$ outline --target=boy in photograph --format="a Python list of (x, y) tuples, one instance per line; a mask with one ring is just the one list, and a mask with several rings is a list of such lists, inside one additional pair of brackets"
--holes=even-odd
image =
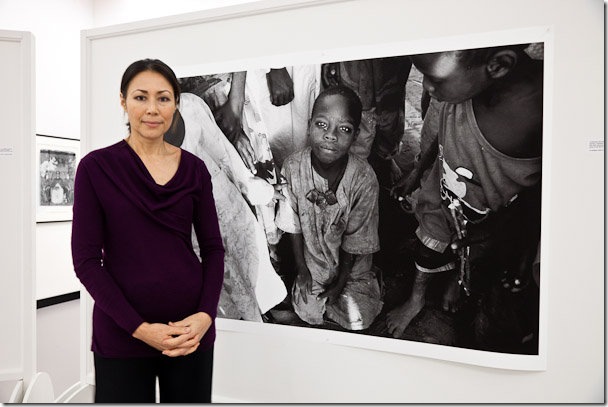
[(368, 328), (381, 310), (383, 304), (377, 279), (372, 268), (372, 254), (379, 250), (378, 227), (378, 182), (372, 169), (366, 161), (348, 152), (358, 134), (362, 109), (361, 102), (356, 93), (347, 87), (337, 86), (323, 90), (315, 101), (308, 129), (309, 147), (295, 153), (286, 159), (281, 170), (288, 183), (283, 190), (286, 200), (279, 202), (276, 225), (290, 236), (297, 274), (292, 290), (292, 304), (297, 315), (304, 321), (313, 325), (321, 325), (326, 317), (348, 330), (362, 330)]
[(425, 305), (425, 297), (430, 280), (438, 273), (447, 272), (452, 273), (442, 301), (443, 310), (454, 312), (459, 308), (460, 283), (467, 293), (488, 292), (488, 281), (492, 281), (506, 269), (524, 269), (531, 263), (524, 259), (533, 259), (539, 238), (539, 219), (529, 215), (538, 213), (540, 193), (543, 103), (543, 62), (531, 59), (524, 51), (527, 44), (416, 55), (412, 57), (414, 65), (424, 75), (423, 86), (433, 99), (422, 130), (420, 165), (412, 176), (406, 178), (392, 190), (396, 196), (404, 197), (420, 183), (420, 189), (415, 206), (415, 214), (418, 221), (415, 276), (412, 291), (406, 302), (389, 312), (387, 319), (388, 332), (398, 339)]

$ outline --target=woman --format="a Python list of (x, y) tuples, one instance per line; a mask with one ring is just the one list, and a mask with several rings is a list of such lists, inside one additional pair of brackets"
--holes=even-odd
[[(173, 70), (161, 61), (148, 59), (134, 62), (124, 72), (120, 88), (120, 102), (128, 117), (129, 136), (113, 145), (90, 153), (82, 159), (76, 175), (72, 237), (72, 252), (76, 274), (94, 299), (92, 348), (95, 362), (96, 402), (155, 402), (155, 384), (158, 377), (161, 402), (210, 402), (215, 319), (223, 277), (224, 252), (212, 192), (211, 179), (204, 162), (192, 154), (166, 143), (162, 137), (170, 127), (180, 97), (179, 86)], [(196, 231), (202, 263), (195, 254), (191, 240), (192, 227)]]

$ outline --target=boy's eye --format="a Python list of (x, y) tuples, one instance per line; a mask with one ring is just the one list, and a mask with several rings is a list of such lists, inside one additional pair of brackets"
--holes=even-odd
[(347, 133), (351, 133), (352, 131), (353, 130), (349, 127), (345, 126), (341, 126), (340, 129), (343, 132)]
[(323, 129), (327, 129), (327, 123), (318, 121), (318, 122), (315, 123), (316, 126)]

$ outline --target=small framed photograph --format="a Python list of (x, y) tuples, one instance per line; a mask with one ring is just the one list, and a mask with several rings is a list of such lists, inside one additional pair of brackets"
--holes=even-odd
[(36, 161), (37, 165), (36, 184), (37, 203), (36, 208), (36, 219), (38, 223), (45, 222), (72, 221), (72, 208), (74, 197), (74, 183), (76, 170), (80, 157), (80, 140), (43, 135), (36, 135)]

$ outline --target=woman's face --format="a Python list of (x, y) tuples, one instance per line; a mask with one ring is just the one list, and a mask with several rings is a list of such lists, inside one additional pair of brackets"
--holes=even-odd
[(121, 95), (121, 103), (127, 114), (130, 127), (131, 135), (135, 134), (146, 139), (153, 139), (162, 138), (171, 125), (176, 106), (175, 96), (171, 84), (159, 73), (152, 71), (144, 71), (135, 76), (128, 85), (126, 95)]

